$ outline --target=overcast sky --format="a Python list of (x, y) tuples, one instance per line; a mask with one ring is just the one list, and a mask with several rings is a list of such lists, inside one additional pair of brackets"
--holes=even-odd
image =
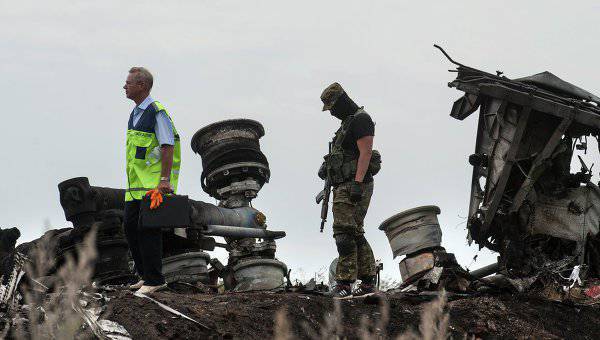
[[(323, 186), (316, 173), (338, 121), (322, 111), (319, 96), (324, 87), (338, 80), (359, 105), (363, 105), (376, 122), (375, 148), (382, 152), (383, 169), (376, 177), (374, 197), (364, 227), (377, 259), (385, 261), (385, 276), (400, 279), (385, 235), (376, 227), (390, 215), (421, 205), (439, 205), (444, 246), (465, 266), (470, 265), (478, 248), (466, 246), (465, 220), (467, 215), (471, 170), (466, 158), (474, 149), (476, 117), (460, 122), (449, 117), (450, 105), (462, 94), (446, 86), (455, 76), (446, 71), (453, 66), (431, 45), (438, 42), (458, 61), (488, 71), (503, 70), (508, 77), (520, 77), (547, 70), (596, 94), (600, 93), (598, 78), (600, 6), (592, 1), (435, 1), (134, 1), (0, 1), (0, 90), (2, 114), (3, 164), (1, 168), (0, 227), (20, 227), (23, 242), (40, 236), (48, 219), (52, 227), (68, 226), (58, 200), (57, 183), (71, 177), (88, 176), (92, 185), (125, 188), (124, 153), (126, 123), (134, 103), (126, 99), (122, 88), (130, 66), (146, 66), (156, 77), (152, 96), (166, 105), (182, 137), (182, 168), (178, 193), (214, 203), (200, 188), (201, 160), (190, 149), (190, 139), (199, 128), (219, 120), (244, 117), (261, 121), (267, 133), (260, 143), (270, 163), (272, 177), (253, 204), (267, 215), (270, 228), (287, 231), (287, 237), (278, 242), (278, 257), (291, 268), (312, 272), (326, 266), (336, 255), (330, 220), (323, 235), (318, 232), (320, 208), (314, 202), (314, 196)], [(495, 255), (482, 251), (472, 269), (494, 261)], [(212, 255), (224, 258), (223, 252)]]

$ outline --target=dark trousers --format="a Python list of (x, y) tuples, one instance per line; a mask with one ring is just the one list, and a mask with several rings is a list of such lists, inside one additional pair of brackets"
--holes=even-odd
[(125, 202), (124, 219), (124, 227), (127, 240), (131, 254), (133, 258), (138, 275), (143, 279), (146, 285), (155, 286), (164, 284), (165, 282), (162, 272), (162, 231), (159, 229), (153, 229), (141, 228), (139, 224), (140, 209), (141, 201), (136, 200)]

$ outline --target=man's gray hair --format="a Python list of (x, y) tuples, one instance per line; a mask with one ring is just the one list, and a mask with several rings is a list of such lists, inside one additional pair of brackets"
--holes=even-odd
[(151, 89), (153, 85), (153, 77), (152, 75), (146, 68), (142, 67), (132, 67), (129, 71), (130, 74), (134, 74), (135, 76), (135, 80), (146, 84), (148, 90), (152, 90)]

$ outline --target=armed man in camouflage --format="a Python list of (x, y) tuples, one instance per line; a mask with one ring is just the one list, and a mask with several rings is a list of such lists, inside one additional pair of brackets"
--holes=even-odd
[[(337, 284), (331, 293), (336, 299), (364, 295), (373, 293), (376, 270), (375, 262), (372, 250), (364, 235), (363, 225), (373, 191), (373, 176), (379, 171), (381, 160), (379, 153), (372, 149), (375, 125), (370, 116), (350, 98), (340, 84), (334, 82), (323, 91), (321, 99), (324, 104), (323, 111), (329, 110), (331, 115), (341, 120), (341, 125), (334, 136), (329, 153), (319, 171), (319, 177), (329, 180), (333, 188), (333, 231), (339, 257), (336, 272), (336, 280)], [(354, 292), (351, 291), (351, 286), (358, 278), (362, 281)]]

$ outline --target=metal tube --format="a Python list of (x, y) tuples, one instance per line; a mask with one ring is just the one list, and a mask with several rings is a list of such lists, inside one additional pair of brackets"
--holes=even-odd
[(259, 223), (257, 216), (260, 212), (254, 208), (248, 207), (243, 207), (230, 209), (226, 208), (218, 207), (212, 204), (199, 201), (189, 200), (192, 210), (192, 224), (197, 226), (208, 225), (219, 225), (252, 228), (264, 228)]
[(126, 189), (121, 189), (111, 188), (105, 187), (91, 186), (91, 190), (95, 193), (94, 197), (96, 202), (96, 206), (99, 211), (104, 210), (112, 209), (116, 209), (123, 210), (125, 203), (125, 195)]
[(124, 206), (125, 190), (91, 186), (87, 177), (76, 177), (64, 181), (58, 184), (60, 202), (67, 220), (72, 222), (75, 227), (83, 227), (91, 225), (96, 219), (97, 214), (105, 210), (114, 209), (123, 210)]
[(237, 239), (238, 238), (252, 238), (273, 239), (277, 239), (285, 237), (286, 233), (283, 231), (272, 231), (264, 229), (250, 228), (233, 226), (215, 225), (204, 225), (206, 226), (199, 227), (204, 235), (219, 236)]
[(477, 278), (483, 278), (487, 276), (491, 275), (497, 272), (498, 270), (498, 263), (494, 263), (489, 265), (488, 265), (470, 272), (471, 275)]

